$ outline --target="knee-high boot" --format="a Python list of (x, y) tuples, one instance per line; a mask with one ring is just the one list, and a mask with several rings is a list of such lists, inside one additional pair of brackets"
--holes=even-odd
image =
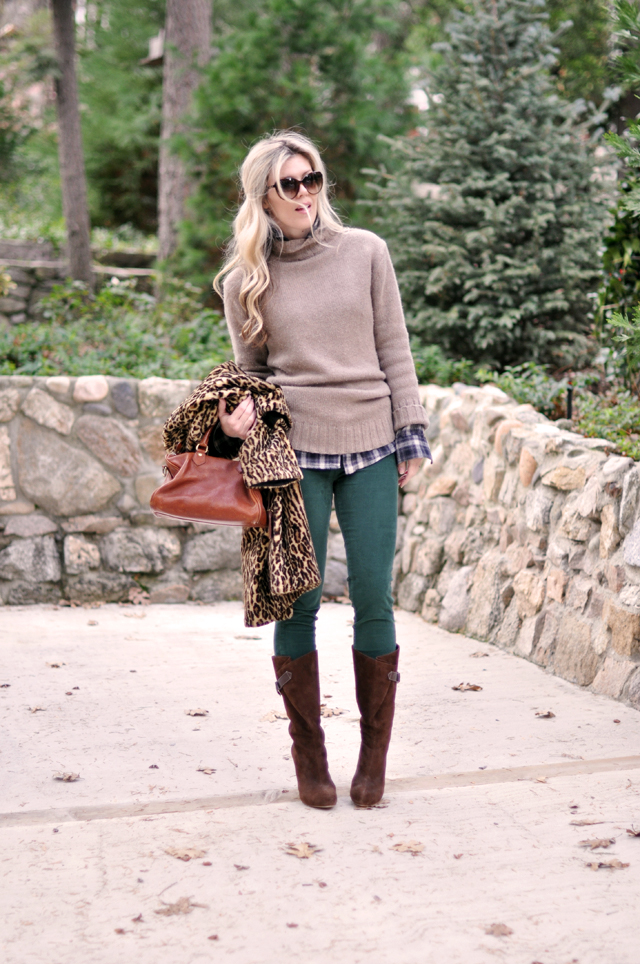
[(399, 652), (399, 646), (395, 651), (375, 659), (365, 655), (354, 648), (353, 653), (356, 687), (356, 696), (361, 715), (361, 746), (357, 768), (352, 782), (350, 794), (355, 806), (370, 807), (379, 802), (384, 794), (386, 761), (393, 723), (396, 689), (401, 676), (397, 671)]
[(287, 715), (290, 721), (289, 733), (293, 741), (292, 750), (300, 798), (305, 805), (321, 808), (332, 808), (337, 802), (336, 788), (329, 774), (323, 731), (320, 721), (320, 694), (317, 651), (312, 651), (294, 660), (287, 656), (273, 656), (273, 662), (277, 679), (276, 689), (283, 698)]

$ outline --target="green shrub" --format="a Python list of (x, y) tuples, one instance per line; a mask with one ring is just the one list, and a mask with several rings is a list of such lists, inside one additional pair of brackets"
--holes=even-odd
[(214, 366), (231, 357), (231, 347), (224, 321), (218, 312), (202, 307), (199, 289), (187, 283), (174, 281), (168, 284), (161, 300), (135, 290), (130, 283), (110, 283), (93, 296), (80, 281), (58, 286), (43, 302), (43, 322), (18, 325), (0, 334), (0, 374), (54, 375), (63, 374), (74, 376), (99, 373), (140, 378), (155, 376), (175, 378), (203, 378)]
[(640, 461), (640, 402), (637, 397), (627, 390), (602, 396), (587, 392), (579, 394), (576, 400), (577, 416), (575, 420), (575, 430), (588, 437), (604, 438), (613, 442), (621, 453)]

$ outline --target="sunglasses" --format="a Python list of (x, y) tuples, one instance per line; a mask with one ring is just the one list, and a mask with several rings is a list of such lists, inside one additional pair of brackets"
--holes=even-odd
[(299, 194), (301, 186), (304, 186), (306, 190), (310, 195), (317, 195), (323, 186), (323, 176), (322, 172), (317, 171), (308, 173), (300, 180), (293, 177), (285, 177), (280, 179), (279, 183), (268, 186), (267, 190), (275, 188), (280, 195), (288, 199), (293, 200), (297, 198)]

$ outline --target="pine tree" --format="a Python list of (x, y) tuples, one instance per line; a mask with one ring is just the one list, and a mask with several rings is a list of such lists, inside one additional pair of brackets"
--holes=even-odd
[(550, 74), (556, 53), (542, 0), (472, 0), (469, 12), (456, 14), (448, 25), (449, 41), (438, 46), (442, 60), (428, 81), (430, 108), (425, 116), (428, 128), (415, 131), (415, 136), (391, 141), (390, 169), (378, 172), (376, 206), (382, 231), (392, 249), (411, 330), (422, 345), (437, 344), (450, 356), (501, 366), (532, 360), (559, 366), (576, 364), (587, 353), (592, 322), (592, 296), (599, 279), (598, 247), (603, 219), (602, 186), (593, 176), (592, 146), (576, 106), (559, 98)]

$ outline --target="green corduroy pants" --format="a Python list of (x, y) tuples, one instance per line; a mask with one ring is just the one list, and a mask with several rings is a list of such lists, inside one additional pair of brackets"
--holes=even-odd
[[(320, 573), (324, 579), (330, 518), (333, 500), (346, 547), (349, 594), (355, 611), (354, 628), (354, 647), (372, 658), (394, 651), (396, 646), (391, 581), (396, 539), (398, 492), (398, 473), (395, 455), (391, 455), (348, 476), (341, 470), (303, 469), (302, 493)], [(303, 595), (294, 603), (292, 619), (275, 623), (274, 654), (295, 659), (315, 649), (315, 626), (322, 595), (322, 586)]]

